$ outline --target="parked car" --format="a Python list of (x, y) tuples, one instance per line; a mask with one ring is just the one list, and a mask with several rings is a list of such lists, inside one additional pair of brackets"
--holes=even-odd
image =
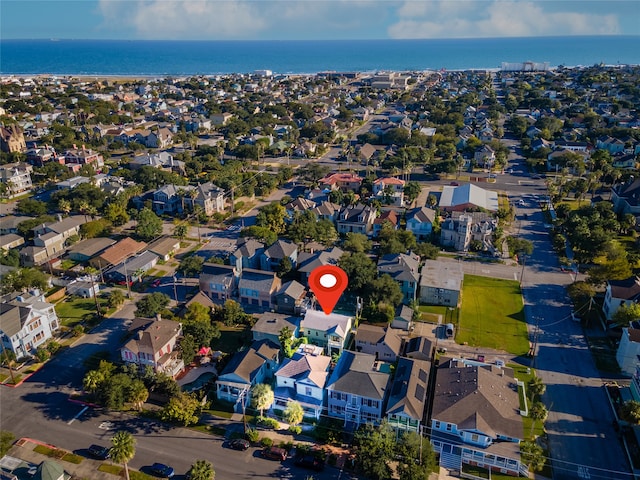
[(100, 445), (92, 444), (88, 449), (88, 453), (93, 457), (98, 459), (105, 460), (109, 458), (110, 454), (109, 448)]
[(174, 469), (167, 465), (160, 463), (154, 463), (150, 469), (151, 473), (159, 477), (166, 478), (172, 478), (174, 475)]
[(229, 447), (236, 450), (240, 450), (242, 451), (247, 450), (250, 446), (249, 442), (247, 440), (241, 439), (234, 439), (229, 442)]
[(152, 287), (156, 287), (160, 286), (161, 282), (161, 279), (157, 279), (153, 281), (151, 285)]
[(286, 450), (282, 448), (272, 446), (266, 448), (262, 451), (262, 455), (266, 458), (272, 460), (282, 461), (286, 460), (288, 454)]
[(304, 468), (311, 469), (317, 471), (322, 471), (324, 468), (324, 462), (320, 459), (312, 455), (303, 455), (296, 457), (294, 462), (296, 466)]

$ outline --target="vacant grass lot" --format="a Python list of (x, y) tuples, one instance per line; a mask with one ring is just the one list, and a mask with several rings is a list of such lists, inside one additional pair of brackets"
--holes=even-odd
[[(94, 298), (84, 298), (73, 296), (69, 296), (64, 299), (55, 305), (55, 309), (62, 325), (72, 328), (83, 321), (83, 317), (88, 314), (96, 314), (96, 304)], [(115, 309), (107, 309), (107, 299), (103, 294), (98, 296), (101, 307), (107, 310), (105, 315), (109, 315), (115, 311)]]
[(232, 327), (228, 327), (220, 324), (221, 337), (213, 340), (211, 346), (214, 351), (217, 350), (231, 355), (244, 346), (248, 346), (251, 342), (251, 329), (243, 327), (238, 328)]
[(458, 344), (466, 342), (470, 345), (506, 351), (514, 355), (525, 355), (529, 349), (529, 344), (521, 292), (518, 281), (496, 279), (470, 275), (465, 275), (464, 279), (462, 303), (456, 340)]

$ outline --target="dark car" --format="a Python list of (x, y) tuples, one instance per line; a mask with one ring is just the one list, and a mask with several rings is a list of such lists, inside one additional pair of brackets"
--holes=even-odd
[(287, 456), (287, 450), (277, 447), (266, 447), (262, 452), (263, 456), (268, 459), (282, 461), (286, 460)]
[(229, 447), (236, 450), (240, 450), (242, 451), (247, 450), (250, 446), (249, 442), (247, 440), (241, 439), (234, 439), (229, 442)]
[(174, 469), (167, 465), (160, 463), (155, 463), (151, 466), (150, 471), (155, 475), (164, 478), (172, 478), (174, 475)]
[(88, 449), (88, 453), (93, 457), (98, 459), (105, 460), (109, 458), (110, 453), (108, 447), (92, 444)]
[(320, 459), (312, 455), (304, 455), (296, 457), (295, 462), (294, 460), (295, 465), (301, 467), (318, 471), (322, 471), (324, 468), (324, 462)]

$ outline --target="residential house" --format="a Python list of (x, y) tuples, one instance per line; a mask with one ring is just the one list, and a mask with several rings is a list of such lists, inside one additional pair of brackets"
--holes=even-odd
[(0, 150), (7, 153), (22, 152), (26, 150), (26, 144), (23, 131), (18, 125), (10, 125), (8, 126), (0, 126)]
[(596, 142), (596, 148), (606, 150), (612, 155), (623, 152), (625, 148), (625, 142), (619, 139), (606, 135), (605, 135), (598, 138)]
[(331, 361), (330, 357), (323, 355), (322, 348), (311, 345), (301, 345), (291, 358), (285, 360), (275, 374), (276, 384), (274, 392), (274, 407), (284, 410), (289, 401), (296, 401), (300, 403), (303, 409), (305, 417), (319, 420), (323, 409), (324, 401), (324, 389), (328, 376), (328, 372)]
[(431, 363), (427, 361), (407, 358), (400, 358), (396, 366), (395, 373), (390, 389), (387, 403), (386, 416), (390, 426), (400, 432), (414, 432), (421, 435), (427, 400), (429, 380), (429, 374), (431, 370)]
[(235, 354), (217, 378), (216, 383), (216, 395), (218, 399), (234, 403), (236, 407), (249, 404), (250, 391), (252, 387), (270, 380), (273, 376), (279, 363), (280, 347), (266, 339), (253, 343), (249, 348)]
[(46, 145), (44, 148), (35, 146), (27, 150), (26, 155), (27, 162), (34, 166), (43, 167), (48, 161), (53, 161), (65, 165), (64, 157), (58, 156), (54, 148), (50, 146)]
[(619, 214), (631, 213), (634, 215), (640, 215), (640, 178), (634, 180), (632, 176), (628, 181), (620, 185), (614, 186), (612, 189), (612, 202), (614, 206), (614, 210)]
[(312, 210), (318, 220), (328, 220), (334, 223), (337, 219), (342, 206), (332, 203), (328, 201), (323, 201), (314, 208)]
[(372, 145), (368, 143), (363, 144), (358, 150), (357, 157), (360, 161), (364, 165), (370, 164), (369, 163), (376, 152), (376, 148)]
[(120, 350), (122, 360), (126, 363), (135, 364), (141, 369), (150, 366), (156, 373), (163, 373), (174, 378), (184, 369), (184, 363), (177, 348), (178, 340), (182, 335), (182, 324), (172, 320), (163, 319), (159, 316), (155, 319), (137, 318), (133, 320), (129, 329), (134, 335)]
[(0, 297), (0, 340), (2, 344), (2, 350), (7, 350), (13, 352), (18, 360), (34, 354), (38, 348), (44, 345), (60, 327), (59, 321), (53, 304), (46, 302), (44, 296), (37, 289), (27, 293), (13, 293)]
[(36, 237), (48, 233), (54, 233), (58, 234), (65, 240), (73, 236), (80, 236), (80, 226), (87, 223), (87, 218), (83, 215), (76, 215), (63, 218), (59, 217), (59, 220), (56, 222), (44, 224), (33, 229), (34, 233)]
[(301, 280), (304, 283), (308, 281), (309, 274), (316, 268), (320, 266), (331, 265), (337, 265), (340, 258), (344, 253), (339, 247), (334, 247), (329, 250), (325, 250), (313, 253), (305, 252), (300, 252), (298, 256), (298, 273), (300, 274)]
[(300, 327), (300, 318), (283, 314), (270, 312), (266, 312), (259, 315), (252, 329), (251, 328), (253, 341), (269, 340), (276, 345), (281, 346), (279, 337), (284, 328), (288, 328), (291, 332), (291, 339), (297, 339)]
[(66, 286), (66, 293), (69, 295), (74, 295), (85, 298), (95, 298), (99, 293), (100, 288), (99, 283), (94, 282), (90, 281), (82, 281), (74, 280)]
[(573, 152), (588, 152), (589, 148), (589, 144), (587, 142), (581, 141), (559, 140), (555, 142), (555, 147), (558, 148), (569, 150)]
[(392, 328), (406, 331), (410, 331), (413, 325), (414, 310), (410, 307), (404, 304), (400, 304), (396, 309), (395, 315), (391, 325)]
[(98, 170), (104, 166), (104, 160), (102, 155), (90, 149), (86, 149), (84, 144), (80, 150), (74, 145), (72, 149), (66, 150), (64, 154), (65, 164), (69, 166), (78, 165), (78, 166), (91, 165), (97, 170)]
[(126, 237), (115, 244), (105, 249), (90, 260), (91, 266), (100, 270), (110, 266), (117, 265), (124, 261), (128, 257), (132, 256), (146, 248), (147, 244), (143, 242), (138, 242), (129, 237)]
[(351, 331), (353, 324), (353, 317), (335, 313), (328, 315), (321, 311), (308, 309), (301, 323), (300, 336), (306, 337), (311, 344), (317, 345), (326, 348), (327, 354), (331, 355), (336, 354), (340, 354), (346, 347)]
[(496, 251), (492, 244), (492, 235), (498, 223), (487, 214), (480, 212), (467, 213), (453, 212), (452, 216), (441, 223), (440, 244), (445, 247), (451, 247), (458, 251), (468, 251), (472, 241), (479, 242), (478, 245), (483, 250)]
[(205, 293), (207, 297), (215, 302), (222, 303), (230, 299), (235, 295), (239, 273), (235, 266), (231, 265), (222, 265), (211, 263), (205, 263), (199, 277), (200, 291)]
[(11, 215), (8, 215), (0, 217), (0, 235), (13, 234), (18, 233), (18, 225), (22, 222), (29, 219), (31, 217), (24, 217)]
[(209, 182), (197, 185), (195, 188), (195, 192), (190, 192), (186, 199), (186, 204), (193, 210), (197, 205), (208, 216), (224, 211), (225, 200), (224, 199), (224, 190)]
[(636, 154), (632, 153), (625, 154), (621, 153), (613, 156), (612, 166), (617, 169), (634, 170), (637, 168), (638, 163), (636, 160)]
[(346, 424), (355, 424), (356, 427), (363, 423), (378, 423), (382, 420), (385, 410), (384, 406), (390, 377), (390, 369), (388, 364), (377, 361), (374, 355), (347, 351), (343, 351), (327, 383), (327, 412), (330, 417), (341, 419)]
[(396, 212), (393, 210), (387, 210), (382, 212), (380, 216), (374, 220), (373, 229), (372, 233), (375, 238), (379, 236), (383, 226), (387, 223), (394, 230), (398, 230), (398, 218)]
[(65, 241), (61, 234), (53, 232), (48, 232), (34, 238), (33, 242), (36, 247), (40, 247), (45, 249), (48, 258), (55, 258), (63, 254), (65, 250)]
[(255, 269), (260, 269), (260, 261), (265, 248), (264, 244), (251, 238), (239, 238), (237, 242), (237, 248), (230, 254), (229, 259), (231, 265), (234, 265), (239, 272), (246, 268)]
[(280, 313), (300, 315), (306, 308), (306, 303), (307, 291), (305, 287), (295, 280), (291, 280), (291, 281), (284, 283), (275, 295), (276, 311)]
[(71, 190), (82, 184), (87, 184), (91, 183), (92, 178), (84, 176), (74, 176), (74, 177), (55, 183), (56, 190)]
[(412, 232), (415, 236), (417, 240), (421, 241), (430, 239), (433, 231), (433, 224), (435, 220), (435, 210), (425, 207), (420, 207), (407, 211), (406, 216), (406, 230)]
[(274, 272), (269, 272), (245, 268), (242, 270), (238, 284), (239, 297), (240, 303), (246, 306), (259, 307), (263, 309), (271, 309), (275, 308), (275, 294), (281, 286), (281, 281)]
[(16, 248), (24, 244), (25, 242), (23, 237), (17, 234), (13, 233), (7, 233), (9, 234), (4, 234), (0, 236), (0, 250), (7, 252), (11, 249)]
[(422, 268), (420, 278), (420, 303), (430, 305), (441, 305), (451, 307), (457, 307), (461, 299), (460, 295), (464, 276), (462, 265), (455, 262), (446, 262), (438, 260), (426, 260)]
[(498, 208), (498, 197), (497, 192), (483, 189), (469, 183), (458, 186), (444, 186), (439, 204), (441, 210), (448, 211), (462, 211), (480, 208), (492, 212), (497, 212)]
[(491, 168), (495, 163), (496, 158), (495, 155), (495, 151), (488, 145), (484, 145), (477, 148), (474, 153), (474, 159), (477, 163), (485, 168)]
[(351, 191), (358, 192), (360, 188), (363, 178), (357, 175), (349, 173), (334, 173), (328, 175), (319, 181), (320, 189), (337, 190), (341, 190), (345, 192)]
[(163, 236), (155, 241), (148, 245), (148, 250), (153, 253), (157, 255), (163, 261), (168, 261), (177, 253), (180, 248), (180, 240), (178, 239), (167, 236)]
[(143, 274), (158, 264), (159, 256), (147, 250), (135, 256), (126, 258), (123, 262), (110, 268), (104, 272), (104, 278), (112, 282), (120, 283), (142, 281)]
[(520, 461), (519, 444), (524, 435), (517, 384), (511, 369), (492, 366), (462, 366), (452, 361), (437, 370), (434, 391), (431, 421), (431, 441), (435, 451), (440, 457), (440, 466), (461, 472), (463, 464), (480, 465), (491, 470), (516, 476), (521, 475), (527, 476), (527, 469)]
[(0, 183), (6, 184), (6, 193), (3, 195), (10, 199), (15, 197), (31, 191), (32, 185), (31, 173), (33, 172), (33, 167), (26, 163), (8, 163), (10, 164), (0, 165)]
[(316, 207), (316, 203), (309, 199), (303, 197), (299, 197), (285, 205), (285, 209), (287, 213), (287, 217), (289, 221), (293, 219), (296, 214), (301, 214), (308, 210), (312, 210)]
[(384, 177), (374, 180), (373, 185), (373, 195), (385, 204), (400, 207), (404, 207), (404, 191), (405, 181), (394, 177)]
[(224, 126), (232, 119), (234, 115), (230, 113), (226, 112), (222, 113), (215, 113), (210, 115), (210, 119), (213, 125), (220, 126)]
[(368, 235), (372, 233), (374, 221), (377, 215), (376, 209), (370, 206), (366, 206), (361, 204), (351, 206), (343, 207), (336, 221), (338, 233), (344, 234), (349, 233), (360, 233)]
[(144, 166), (150, 166), (154, 168), (170, 171), (179, 174), (183, 174), (185, 170), (185, 162), (178, 160), (177, 161), (171, 153), (164, 151), (155, 153), (144, 153), (140, 155), (136, 155), (128, 164), (130, 169), (135, 170), (142, 168)]
[(291, 266), (295, 269), (297, 263), (298, 251), (297, 244), (283, 240), (278, 240), (263, 251), (261, 258), (261, 269), (267, 271), (279, 271), (281, 265), (284, 258), (288, 258), (291, 263)]
[(89, 261), (94, 256), (116, 243), (116, 241), (110, 238), (104, 237), (98, 237), (94, 238), (86, 239), (74, 244), (68, 251), (68, 255), (70, 259), (76, 262), (85, 263)]
[(46, 250), (44, 247), (34, 246), (24, 246), (20, 251), (20, 264), (25, 267), (29, 267), (38, 266), (44, 264), (49, 258)]
[(374, 355), (377, 360), (393, 363), (402, 352), (402, 339), (400, 335), (401, 331), (388, 327), (384, 327), (366, 324), (360, 324), (357, 329), (355, 337), (355, 347), (356, 351)]
[(377, 269), (379, 275), (388, 274), (398, 283), (403, 294), (403, 302), (408, 304), (416, 300), (416, 293), (418, 289), (420, 256), (410, 253), (406, 254), (386, 254), (382, 256), (378, 262)]
[(413, 336), (405, 342), (404, 357), (431, 362), (434, 358), (435, 350), (432, 342), (429, 338), (422, 336)]
[(637, 371), (640, 361), (640, 321), (636, 320), (631, 322), (628, 327), (622, 328), (622, 333), (616, 354), (616, 359), (622, 373), (626, 375), (633, 376)]
[(611, 321), (617, 310), (623, 305), (629, 305), (640, 301), (640, 276), (633, 276), (623, 280), (608, 280), (605, 291), (605, 296), (603, 304), (603, 312), (607, 320)]
[(195, 187), (189, 186), (177, 186), (170, 183), (159, 188), (153, 192), (153, 199), (152, 208), (155, 213), (160, 215), (165, 214), (181, 214), (184, 212), (186, 203), (189, 197), (190, 191)]

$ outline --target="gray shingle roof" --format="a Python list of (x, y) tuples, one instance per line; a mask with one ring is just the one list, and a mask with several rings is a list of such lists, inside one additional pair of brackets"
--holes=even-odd
[(389, 274), (395, 281), (402, 281), (417, 282), (419, 278), (418, 270), (420, 261), (420, 257), (412, 253), (408, 254), (386, 254), (378, 261), (378, 271), (380, 275), (385, 274)]
[(376, 362), (375, 356), (373, 355), (348, 351), (343, 351), (328, 383), (328, 388), (338, 391), (373, 399), (383, 400), (385, 395), (390, 376), (389, 374), (374, 370), (374, 365)]
[(497, 192), (483, 189), (472, 184), (468, 183), (460, 186), (444, 186), (439, 204), (441, 208), (454, 208), (460, 205), (471, 204), (485, 209), (491, 211), (498, 211), (498, 199)]
[(395, 373), (395, 377), (391, 387), (387, 410), (387, 415), (402, 413), (414, 419), (421, 421), (424, 415), (431, 364), (427, 361), (404, 358), (399, 358)]

